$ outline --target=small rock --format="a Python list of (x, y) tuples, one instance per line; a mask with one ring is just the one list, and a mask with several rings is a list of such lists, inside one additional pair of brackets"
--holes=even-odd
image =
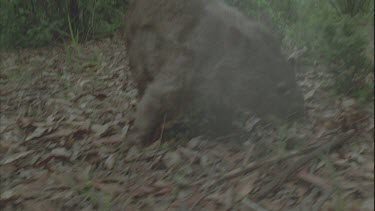
[(364, 165), (365, 170), (370, 172), (374, 172), (374, 163), (375, 162), (372, 161), (368, 162), (368, 163)]
[(27, 141), (32, 140), (32, 139), (41, 137), (47, 130), (47, 128), (36, 128), (32, 134), (27, 137), (26, 137), (25, 141)]
[(102, 125), (96, 124), (95, 124), (91, 126), (91, 130), (99, 137), (101, 137), (103, 135), (109, 130), (110, 126), (109, 124)]
[(374, 211), (374, 198), (370, 198), (366, 200), (362, 203), (360, 211)]
[(256, 117), (252, 117), (252, 118), (248, 120), (245, 124), (245, 129), (247, 132), (251, 132), (254, 128), (261, 120), (261, 119)]
[(111, 170), (114, 166), (115, 162), (115, 158), (113, 154), (109, 156), (108, 157), (105, 161), (104, 164), (107, 169)]
[(203, 155), (202, 157), (201, 155), (200, 161), (200, 165), (203, 167), (207, 167), (209, 164), (209, 159), (207, 155)]
[(168, 152), (168, 153), (164, 155), (163, 159), (162, 159), (164, 164), (167, 168), (171, 168), (176, 166), (179, 165), (182, 161), (181, 154), (176, 151), (172, 152)]
[(354, 106), (356, 102), (355, 101), (355, 100), (350, 98), (348, 99), (344, 99), (342, 102), (342, 106), (345, 108), (350, 108)]
[(203, 139), (203, 137), (202, 136), (198, 136), (198, 137), (193, 138), (189, 141), (187, 145), (190, 149), (194, 149), (198, 147), (202, 141)]
[(9, 164), (18, 160), (25, 157), (34, 151), (32, 150), (29, 151), (17, 153), (5, 158), (4, 159), (0, 161), (0, 165), (4, 165)]
[(132, 159), (140, 155), (140, 151), (139, 150), (136, 146), (133, 146), (128, 150), (127, 154), (126, 159)]
[(6, 201), (10, 200), (16, 196), (15, 192), (12, 190), (8, 190), (4, 191), (3, 193), (1, 193), (0, 197), (0, 201)]
[(67, 150), (64, 148), (56, 148), (51, 151), (51, 156), (63, 158), (65, 158), (69, 159), (72, 153)]
[(181, 147), (178, 149), (182, 156), (187, 159), (192, 163), (194, 163), (194, 162), (199, 160), (198, 154), (197, 152), (192, 150), (188, 148)]

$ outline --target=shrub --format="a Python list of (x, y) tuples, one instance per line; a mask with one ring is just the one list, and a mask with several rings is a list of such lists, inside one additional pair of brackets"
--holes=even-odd
[(21, 0), (2, 0), (0, 3), (1, 10), (0, 17), (0, 47), (36, 47), (48, 44), (55, 40), (60, 40), (70, 38), (71, 30), (76, 35), (82, 38), (82, 40), (105, 34), (113, 31), (122, 25), (125, 5), (125, 0), (61, 0), (57, 1), (39, 0), (31, 0), (27, 1)]
[(284, 49), (290, 51), (296, 47), (306, 46), (309, 50), (309, 54), (311, 59), (327, 65), (334, 77), (334, 87), (340, 94), (350, 94), (368, 100), (373, 99), (373, 70), (374, 66), (373, 57), (373, 43), (373, 32), (370, 36), (368, 31), (373, 31), (373, 23), (374, 5), (373, 0), (284, 0), (228, 0), (234, 5), (245, 11), (243, 12), (253, 17), (262, 17), (263, 14), (270, 16), (277, 29), (280, 31), (283, 36)]
[(365, 54), (368, 43), (365, 35), (361, 29), (357, 26), (356, 21), (349, 17), (343, 16), (333, 18), (333, 20), (327, 20), (324, 25), (324, 29), (322, 50), (331, 62), (333, 64), (332, 71), (335, 75), (337, 79), (337, 87), (339, 91), (348, 92), (352, 89), (355, 89), (356, 82), (362, 81), (361, 76), (366, 76), (369, 72), (370, 68), (370, 64)]
[(329, 0), (330, 3), (334, 8), (338, 14), (350, 15), (352, 17), (364, 12), (368, 12), (371, 5), (372, 0)]

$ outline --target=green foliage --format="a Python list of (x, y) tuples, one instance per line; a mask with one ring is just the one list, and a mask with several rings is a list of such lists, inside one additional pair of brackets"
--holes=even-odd
[[(290, 10), (289, 6), (288, 2), (292, 1), (294, 0), (285, 0), (283, 1), (273, 0), (226, 0), (229, 4), (240, 9), (243, 13), (255, 19), (260, 20), (271, 26), (273, 28), (278, 29), (279, 32), (283, 32), (283, 28), (285, 25), (285, 21), (289, 19)], [(276, 10), (275, 7), (279, 7), (285, 7), (285, 10)]]
[(359, 97), (363, 100), (373, 100), (373, 81), (369, 80), (373, 74), (374, 63), (373, 58), (373, 43), (373, 24), (374, 4), (372, 0), (285, 0), (227, 0), (233, 5), (243, 10), (246, 15), (260, 19), (265, 16), (271, 17), (273, 23), (283, 36), (283, 43), (286, 51), (290, 51), (296, 47), (306, 46), (309, 50), (309, 55), (311, 59), (327, 65), (334, 77), (334, 87), (340, 94), (348, 94)]
[(72, 32), (75, 38), (79, 37), (83, 40), (106, 34), (112, 32), (123, 24), (123, 16), (126, 4), (124, 0), (62, 0), (58, 1), (36, 0), (31, 0), (27, 1), (21, 0), (0, 0), (0, 6), (1, 10), (0, 15), (0, 48), (9, 47), (37, 47), (46, 45), (56, 40), (73, 39)]
[[(327, 19), (323, 26), (323, 37), (321, 46), (323, 55), (326, 55), (331, 63), (331, 70), (335, 77), (335, 87), (340, 93), (344, 93), (358, 95), (364, 94), (363, 92), (371, 94), (366, 86), (365, 81), (366, 77), (369, 75), (373, 68), (373, 64), (367, 56), (366, 53), (369, 43), (364, 30), (358, 27), (358, 21), (348, 16), (342, 16), (332, 17), (332, 19)], [(372, 96), (364, 96), (366, 99)]]
[[(327, 2), (321, 2), (318, 6), (327, 8), (322, 11), (319, 17), (312, 16), (310, 21), (311, 25), (315, 25), (320, 24), (320, 30), (315, 30), (315, 34), (318, 34), (319, 38), (316, 43), (317, 48), (315, 54), (323, 57), (325, 62), (329, 63), (329, 69), (334, 77), (334, 88), (339, 93), (358, 97), (363, 101), (373, 100), (373, 81), (369, 82), (367, 78), (373, 73), (373, 47), (371, 50), (371, 42), (373, 42), (373, 37), (369, 31), (373, 31), (373, 2), (371, 5), (369, 0), (352, 2), (349, 0), (339, 0), (335, 1), (330, 1), (327, 6)], [(366, 9), (362, 8), (363, 5), (366, 5)], [(335, 3), (338, 6), (331, 6)], [(317, 11), (319, 8), (315, 8)]]
[(330, 0), (329, 2), (334, 8), (338, 14), (350, 15), (352, 17), (364, 12), (368, 12), (371, 5), (372, 0)]

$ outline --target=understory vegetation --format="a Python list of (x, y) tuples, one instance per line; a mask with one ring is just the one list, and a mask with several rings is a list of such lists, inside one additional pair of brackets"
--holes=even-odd
[(0, 15), (0, 44), (1, 48), (19, 47), (40, 47), (50, 44), (55, 41), (63, 41), (67, 40), (76, 42), (103, 36), (113, 32), (124, 24), (123, 18), (126, 5), (126, 1), (122, 0), (61, 0), (57, 1), (39, 0), (32, 0), (28, 1), (20, 0), (0, 0), (0, 6), (1, 10)]
[[(333, 77), (333, 87), (339, 94), (355, 96), (364, 102), (373, 100), (374, 85), (373, 80), (374, 54), (373, 29), (374, 2), (369, 0), (239, 0), (226, 0), (231, 4), (239, 8), (249, 16), (262, 20), (278, 30), (283, 38), (284, 49), (289, 53), (306, 46), (309, 59), (303, 59), (303, 62), (314, 64), (325, 65)], [(26, 47), (37, 47), (44, 46), (56, 41), (64, 41), (77, 42), (108, 35), (124, 25), (124, 16), (127, 4), (126, 0), (67, 0), (57, 1), (35, 0), (26, 1), (20, 0), (1, 0), (0, 5), (1, 9), (0, 18), (0, 49)]]
[(333, 87), (336, 92), (343, 95), (350, 95), (359, 98), (362, 102), (373, 101), (374, 83), (373, 84), (374, 76), (373, 72), (374, 64), (374, 44), (373, 40), (374, 24), (373, 18), (374, 14), (374, 2), (370, 0), (263, 0), (226, 0), (231, 4), (240, 8), (248, 15), (270, 24), (281, 33), (283, 38), (284, 49), (288, 52), (292, 52), (296, 49), (307, 48), (308, 59), (302, 59), (302, 61), (312, 64), (321, 64), (327, 67), (333, 77)]
[[(279, 65), (283, 56), (267, 47), (269, 35), (258, 46), (246, 39), (246, 32), (228, 27), (235, 19), (222, 23), (221, 13), (205, 20), (199, 29), (207, 29), (208, 33), (183, 30), (187, 36), (177, 37), (203, 44), (190, 53), (173, 37), (177, 47), (165, 43), (176, 31), (174, 27), (161, 31), (167, 25), (190, 29), (189, 21), (183, 20), (169, 24), (164, 15), (170, 11), (185, 15), (193, 10), (178, 11), (188, 0), (0, 0), (0, 210), (220, 210), (313, 210), (332, 211), (355, 210), (374, 210), (374, 103), (374, 4), (373, 0), (211, 0), (224, 1), (238, 8), (245, 14), (264, 23), (280, 35), (283, 53), (292, 65), (295, 74)], [(129, 19), (125, 18), (129, 1), (141, 1), (139, 12)], [(280, 119), (269, 113), (275, 112), (284, 114), (288, 109), (302, 117)], [(146, 30), (139, 30), (145, 14), (153, 14)], [(137, 71), (153, 72), (168, 69), (159, 73), (146, 74), (144, 82), (137, 78)], [(262, 69), (278, 75), (277, 70), (285, 72), (288, 80), (263, 73)], [(137, 137), (151, 127), (146, 145)], [(247, 63), (254, 49), (259, 50), (254, 57), (261, 59), (258, 63)], [(231, 34), (229, 43), (224, 36), (211, 37), (214, 31)], [(205, 47), (210, 48), (213, 43), (225, 43), (223, 48), (200, 50)], [(264, 115), (246, 108), (254, 105), (263, 111)], [(128, 24), (136, 27), (127, 34), (123, 34)], [(274, 62), (264, 67), (264, 57)], [(239, 27), (249, 24), (241, 17)], [(186, 59), (185, 54), (194, 56), (199, 60)], [(156, 2), (165, 3), (171, 7), (160, 7)], [(137, 117), (142, 127), (135, 128)], [(158, 9), (149, 7), (153, 1)], [(162, 13), (160, 8), (172, 8)], [(295, 100), (299, 105), (291, 108)], [(205, 68), (213, 63), (215, 68)], [(293, 82), (290, 90), (286, 84)], [(232, 31), (239, 37), (232, 38)], [(257, 31), (257, 25), (249, 29)]]

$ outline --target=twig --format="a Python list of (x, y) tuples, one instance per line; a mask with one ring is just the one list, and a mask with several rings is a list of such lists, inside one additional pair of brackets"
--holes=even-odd
[(276, 156), (272, 158), (256, 162), (251, 163), (244, 168), (242, 169), (237, 169), (230, 172), (223, 176), (219, 179), (213, 182), (210, 186), (211, 187), (215, 185), (217, 185), (222, 182), (248, 173), (257, 169), (261, 167), (267, 166), (277, 162), (279, 162), (298, 156), (305, 154), (318, 148), (320, 148), (317, 146), (313, 146), (307, 148), (300, 151), (298, 151), (292, 152), (282, 156)]
[(244, 204), (250, 208), (255, 211), (268, 211), (268, 210), (262, 207), (256, 203), (247, 198), (244, 198), (243, 201)]
[(321, 154), (325, 152), (328, 152), (340, 146), (346, 141), (350, 139), (353, 135), (354, 134), (354, 130), (350, 131), (349, 131), (342, 137), (337, 138), (335, 141), (326, 143), (319, 147), (309, 154), (305, 155), (303, 158), (298, 161), (282, 174), (278, 179), (271, 183), (265, 189), (256, 195), (258, 199), (266, 197), (268, 194), (278, 189), (286, 179), (290, 177), (296, 173), (298, 173), (298, 170), (304, 166), (309, 162), (317, 157)]
[(328, 182), (323, 179), (312, 174), (307, 173), (306, 167), (304, 170), (300, 171), (297, 175), (298, 178), (304, 181), (312, 184), (315, 186), (319, 187), (321, 190), (328, 191), (332, 190), (332, 185)]
[(243, 196), (238, 199), (237, 199), (235, 204), (233, 204), (231, 208), (227, 209), (229, 210), (233, 210), (235, 205), (236, 205), (236, 203), (241, 202), (252, 209), (252, 210), (259, 211), (267, 211), (266, 209), (262, 207), (258, 204), (255, 202), (251, 200), (247, 197), (250, 194), (247, 194)]
[(222, 141), (223, 140), (235, 137), (238, 135), (242, 134), (240, 133), (231, 133), (231, 134), (223, 136), (216, 137), (212, 142)]
[(206, 195), (202, 195), (192, 206), (189, 210), (193, 211), (198, 204), (206, 197)]
[(314, 208), (313, 206), (312, 211), (317, 211), (321, 210), (321, 209), (326, 201), (329, 199), (334, 192), (332, 189), (331, 191), (325, 192), (325, 194), (316, 202)]
[[(272, 191), (280, 187), (283, 182), (290, 176), (298, 172), (297, 170), (316, 157), (320, 154), (326, 151), (329, 151), (339, 146), (352, 137), (355, 131), (348, 131), (345, 137), (338, 139), (332, 142), (324, 143), (320, 143), (320, 147), (319, 145), (310, 146), (306, 148), (299, 151), (292, 152), (282, 156), (276, 156), (272, 158), (257, 162), (254, 162), (248, 165), (243, 169), (237, 169), (232, 171), (208, 185), (209, 186), (203, 186), (206, 190), (211, 187), (215, 186), (224, 181), (229, 180), (242, 175), (250, 172), (258, 168), (262, 167), (286, 160), (295, 157), (308, 154), (300, 160), (294, 165), (290, 168), (277, 180), (272, 183), (263, 191), (259, 194), (257, 198), (261, 198), (266, 196)], [(203, 196), (196, 201), (190, 210), (192, 210), (209, 194), (214, 192), (211, 190)], [(320, 137), (321, 138), (332, 134), (338, 131), (332, 131)], [(194, 185), (203, 183), (199, 182)]]
[(141, 155), (134, 158), (132, 158), (124, 160), (125, 163), (131, 163), (135, 162), (146, 161), (152, 159), (156, 157), (162, 156), (167, 152), (165, 151), (162, 152), (149, 155)]
[(167, 119), (167, 114), (165, 114), (163, 120), (161, 131), (161, 133), (159, 139), (161, 142), (162, 140), (165, 127), (166, 117)]

